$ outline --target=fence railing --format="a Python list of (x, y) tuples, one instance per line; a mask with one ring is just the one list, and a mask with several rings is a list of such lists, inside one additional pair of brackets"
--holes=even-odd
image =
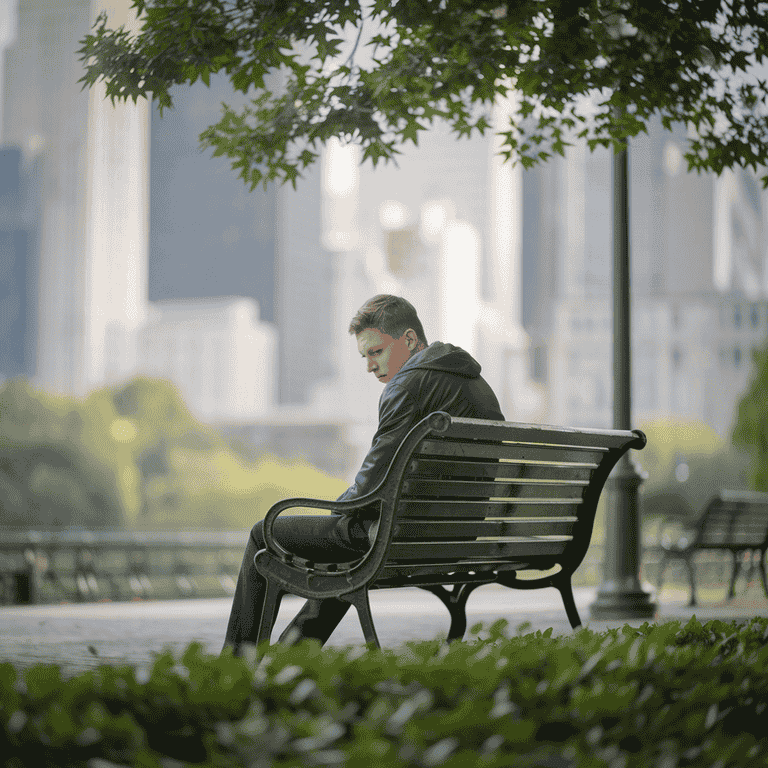
[(2, 580), (2, 604), (27, 604), (69, 601), (75, 602), (232, 595), (249, 531), (146, 531), (100, 530), (28, 531), (0, 530), (0, 576)]
[[(190, 597), (232, 596), (249, 531), (146, 531), (101, 530), (31, 531), (0, 530), (0, 604), (23, 604)], [(728, 584), (732, 560), (729, 554), (702, 552), (695, 559), (697, 585)], [(574, 585), (594, 585), (599, 583), (603, 553), (602, 545), (592, 545), (574, 578)], [(641, 580), (656, 584), (661, 550), (651, 545), (642, 552)], [(668, 568), (664, 583), (688, 585), (682, 563), (672, 562)]]

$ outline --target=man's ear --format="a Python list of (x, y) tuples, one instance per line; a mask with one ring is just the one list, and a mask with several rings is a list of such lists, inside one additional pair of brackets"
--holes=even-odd
[(409, 328), (405, 333), (407, 347), (412, 351), (415, 350), (419, 343), (418, 337), (414, 330)]

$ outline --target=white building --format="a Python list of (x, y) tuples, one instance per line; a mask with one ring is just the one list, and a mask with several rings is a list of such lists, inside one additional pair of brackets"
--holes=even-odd
[(311, 408), (348, 422), (347, 440), (365, 452), (375, 428), (381, 385), (367, 372), (347, 327), (359, 307), (372, 296), (382, 292), (404, 296), (417, 308), (428, 342), (439, 340), (461, 346), (478, 359), (509, 420), (534, 421), (540, 417), (543, 393), (528, 377), (528, 338), (520, 323), (520, 226), (522, 211), (520, 170), (500, 162), (492, 136), (458, 140), (446, 126), (438, 125), (419, 137), (418, 147), (405, 147), (396, 166), (360, 167), (358, 148), (331, 142), (324, 157), (323, 242), (335, 261), (336, 283), (333, 299), (336, 377), (319, 385)]
[[(751, 172), (740, 170), (719, 176), (686, 173), (682, 150), (685, 135), (671, 134), (652, 124), (648, 137), (638, 138), (630, 147), (630, 259), (632, 267), (632, 424), (669, 416), (704, 421), (725, 437), (729, 435), (738, 401), (750, 381), (752, 351), (765, 345), (768, 247), (764, 219), (768, 211), (768, 198)], [(526, 266), (536, 265), (540, 272), (527, 277), (539, 304), (526, 315), (538, 352), (547, 356), (539, 377), (548, 388), (548, 421), (579, 426), (610, 427), (613, 415), (610, 157), (607, 152), (591, 156), (580, 146), (537, 172), (537, 221), (525, 221), (530, 228), (539, 227), (535, 253), (528, 255)], [(569, 225), (561, 232), (550, 224), (553, 218)], [(550, 277), (545, 287), (542, 275)]]
[(189, 408), (198, 418), (208, 421), (244, 421), (258, 418), (270, 412), (275, 399), (276, 332), (270, 325), (260, 322), (258, 304), (249, 298), (226, 297), (221, 299), (156, 302), (151, 307), (148, 320), (139, 333), (139, 372), (171, 381), (178, 386)]

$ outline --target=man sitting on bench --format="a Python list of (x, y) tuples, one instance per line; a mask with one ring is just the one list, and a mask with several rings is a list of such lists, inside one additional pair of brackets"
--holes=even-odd
[[(373, 297), (362, 306), (351, 322), (349, 332), (356, 336), (357, 346), (371, 373), (386, 386), (379, 401), (379, 423), (369, 451), (352, 485), (338, 499), (343, 500), (358, 498), (373, 490), (383, 478), (398, 447), (411, 428), (430, 413), (441, 410), (458, 417), (504, 420), (497, 398), (488, 383), (480, 376), (481, 365), (462, 349), (440, 341), (428, 344), (415, 308), (404, 298), (385, 294)], [(360, 513), (353, 515), (288, 515), (276, 518), (274, 534), (284, 548), (305, 559), (326, 562), (348, 562), (362, 556), (369, 547), (368, 533), (373, 518)], [(265, 580), (253, 565), (256, 552), (265, 548), (261, 520), (252, 529), (244, 554), (225, 637), (225, 647), (231, 647), (238, 653), (244, 643), (255, 642), (264, 600)], [(349, 603), (335, 598), (321, 601), (309, 600), (281, 636), (281, 642), (313, 637), (324, 644), (348, 610)]]

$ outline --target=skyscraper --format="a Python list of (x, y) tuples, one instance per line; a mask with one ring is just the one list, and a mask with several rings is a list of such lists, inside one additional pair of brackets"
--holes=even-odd
[(151, 117), (149, 262), (148, 275), (148, 300), (189, 299), (239, 295), (256, 299), (264, 320), (274, 321), (275, 281), (276, 191), (273, 184), (266, 190), (259, 186), (252, 192), (231, 168), (231, 161), (224, 157), (212, 158), (211, 151), (203, 152), (199, 145), (199, 133), (219, 119), (222, 101), (236, 106), (245, 100), (242, 94), (235, 93), (224, 77), (212, 76), (209, 88), (201, 83), (173, 88), (174, 107), (161, 115), (155, 105)]
[(34, 164), (30, 167), (22, 166), (22, 154), (17, 146), (0, 145), (0, 379), (33, 375), (36, 367), (38, 236), (39, 211), (37, 181), (40, 169)]
[(5, 54), (5, 80), (2, 136), (5, 143), (21, 148), (24, 167), (39, 165), (39, 245), (36, 383), (54, 392), (81, 395), (104, 382), (109, 358), (118, 365), (118, 373), (125, 374), (135, 366), (135, 331), (142, 323), (146, 300), (147, 104), (120, 104), (114, 107), (103, 98), (103, 85), (84, 92), (78, 82), (83, 72), (76, 51), (99, 11), (108, 7), (112, 22), (129, 26), (134, 23), (128, 0), (67, 0), (18, 0), (18, 35)]
[(262, 320), (275, 323), (278, 332), (277, 397), (282, 404), (299, 405), (307, 403), (315, 384), (334, 372), (329, 359), (332, 277), (332, 262), (321, 242), (321, 193), (319, 164), (306, 170), (294, 190), (290, 185), (249, 188), (232, 169), (228, 158), (214, 158), (199, 149), (198, 135), (219, 119), (222, 100), (236, 108), (248, 98), (234, 91), (223, 77), (212, 77), (210, 89), (201, 84), (176, 88), (173, 93), (174, 107), (161, 117), (156, 109), (152, 114), (149, 273), (149, 297), (150, 301), (235, 296), (251, 297), (258, 302)]
[[(633, 417), (636, 421), (673, 416), (703, 420), (725, 435), (732, 424), (735, 405), (749, 378), (750, 351), (765, 340), (766, 240), (763, 211), (767, 210), (765, 193), (760, 192), (753, 174), (741, 169), (721, 175), (687, 173), (684, 156), (686, 137), (684, 127), (668, 133), (657, 120), (630, 145), (630, 257), (631, 261)], [(612, 316), (612, 237), (610, 181), (610, 156), (606, 150), (593, 155), (578, 145), (546, 165), (525, 174), (524, 187), (523, 318), (532, 341), (534, 377), (548, 385), (549, 421), (590, 427), (611, 425), (613, 382), (611, 360)]]

